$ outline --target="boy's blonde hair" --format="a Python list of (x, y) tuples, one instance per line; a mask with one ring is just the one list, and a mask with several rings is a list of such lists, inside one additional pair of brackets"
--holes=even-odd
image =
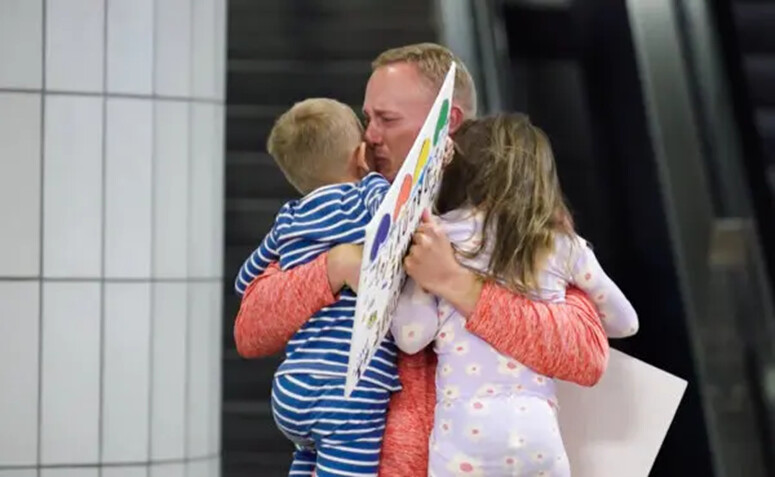
[(372, 63), (372, 71), (387, 65), (398, 63), (408, 63), (416, 65), (420, 75), (428, 81), (428, 85), (433, 88), (435, 93), (439, 90), (452, 63), (456, 63), (456, 70), (453, 99), (462, 109), (464, 119), (472, 119), (476, 117), (477, 109), (477, 96), (473, 79), (467, 68), (460, 58), (447, 48), (434, 43), (419, 43), (390, 49), (379, 55)]
[(279, 166), (290, 183), (304, 195), (319, 187), (347, 179), (346, 175), (350, 157), (362, 141), (363, 128), (358, 118), (350, 107), (336, 100), (324, 98), (312, 98), (297, 103), (277, 119), (267, 140), (267, 149)]

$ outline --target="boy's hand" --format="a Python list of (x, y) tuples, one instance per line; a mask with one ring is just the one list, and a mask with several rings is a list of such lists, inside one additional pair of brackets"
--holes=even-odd
[(329, 282), (332, 292), (338, 294), (345, 285), (357, 292), (363, 251), (362, 245), (346, 244), (341, 244), (329, 250), (327, 260), (327, 267)]

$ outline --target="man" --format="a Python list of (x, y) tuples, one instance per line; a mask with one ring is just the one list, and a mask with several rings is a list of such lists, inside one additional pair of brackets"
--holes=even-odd
[[(421, 287), (453, 304), (467, 319), (467, 329), (491, 344), (494, 348), (542, 374), (588, 386), (595, 384), (604, 371), (608, 355), (607, 339), (592, 302), (575, 289), (568, 290), (566, 304), (549, 304), (530, 301), (495, 283), (483, 283), (470, 271), (458, 263), (448, 239), (433, 218), (425, 214), (405, 262), (406, 271)], [(392, 181), (411, 147), (431, 107), (451, 63), (457, 64), (453, 102), (450, 114), (450, 134), (454, 134), (464, 120), (476, 116), (476, 94), (471, 76), (460, 60), (444, 47), (427, 43), (387, 50), (374, 61), (372, 75), (367, 84), (363, 108), (367, 121), (365, 139), (372, 152), (375, 169)], [(334, 297), (344, 285), (357, 286), (361, 255), (359, 247), (342, 245), (306, 265), (284, 272), (275, 267), (254, 281), (246, 292), (235, 325), (235, 339), (238, 351), (244, 357), (262, 357), (277, 353), (313, 313), (335, 301)], [(398, 363), (403, 390), (394, 394), (391, 399), (380, 465), (380, 477), (422, 476), (427, 474), (428, 440), (433, 421), (435, 398), (434, 380), (436, 357), (430, 348), (414, 355), (399, 354)], [(294, 469), (294, 475), (312, 475), (312, 464)]]

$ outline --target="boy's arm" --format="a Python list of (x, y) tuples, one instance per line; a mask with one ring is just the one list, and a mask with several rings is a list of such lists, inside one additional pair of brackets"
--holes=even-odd
[(374, 217), (390, 187), (390, 183), (381, 175), (377, 173), (369, 173), (361, 182), (361, 195), (363, 202), (369, 212), (370, 217)]
[(593, 251), (587, 246), (583, 245), (579, 249), (578, 257), (572, 272), (572, 277), (575, 285), (585, 292), (597, 306), (604, 329), (608, 337), (617, 338), (622, 338), (631, 336), (638, 332), (639, 325), (638, 316), (628, 299), (612, 279), (606, 274), (596, 258)]
[(247, 287), (234, 326), (234, 337), (238, 353), (245, 358), (266, 357), (277, 353), (282, 350), (293, 335), (312, 315), (324, 307), (333, 304), (336, 299), (332, 291), (334, 284), (329, 281), (327, 266), (328, 252), (313, 261), (286, 271), (281, 271), (276, 264), (271, 265), (264, 274), (258, 277)]
[(244, 295), (247, 288), (254, 279), (260, 275), (273, 263), (278, 261), (279, 257), (277, 250), (277, 234), (276, 229), (274, 226), (258, 247), (245, 261), (239, 271), (235, 280), (235, 290), (240, 295)]
[(423, 290), (412, 279), (408, 278), (399, 298), (391, 323), (391, 332), (398, 347), (403, 352), (411, 355), (421, 351), (435, 339), (439, 326), (438, 303), (436, 298)]

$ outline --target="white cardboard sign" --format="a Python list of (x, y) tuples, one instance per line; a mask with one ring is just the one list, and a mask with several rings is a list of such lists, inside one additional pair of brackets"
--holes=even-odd
[(576, 477), (648, 477), (686, 388), (687, 382), (612, 348), (607, 370), (600, 382), (594, 387), (586, 388), (564, 382), (558, 382), (558, 397), (560, 405), (560, 428), (571, 465), (571, 476)]
[(455, 67), (454, 63), (448, 72), (432, 107), (416, 139), (385, 198), (365, 232), (364, 252), (360, 275), (358, 293), (345, 390), (345, 396), (349, 396), (387, 333), (395, 306), (406, 277), (402, 262), (404, 256), (411, 242), (411, 238), (419, 223), (422, 211), (430, 207), (435, 201), (441, 181), (442, 160), (449, 128), (449, 116), (454, 85)]

